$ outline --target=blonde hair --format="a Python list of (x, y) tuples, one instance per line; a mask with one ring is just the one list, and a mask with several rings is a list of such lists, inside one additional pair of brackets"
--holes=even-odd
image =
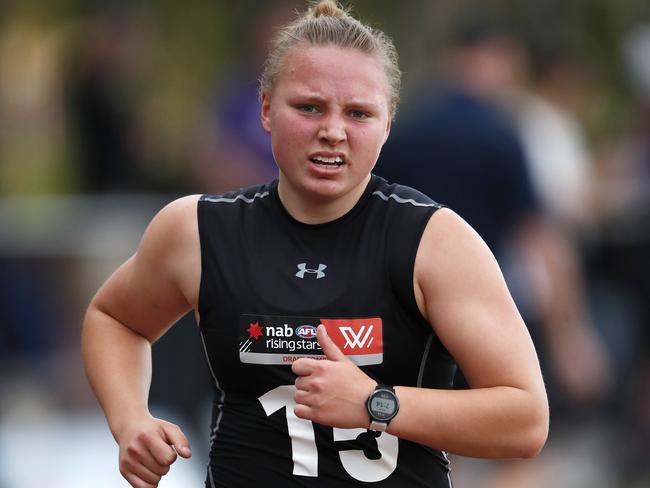
[(334, 0), (321, 0), (292, 22), (279, 30), (274, 37), (260, 78), (259, 89), (260, 94), (271, 91), (283, 66), (287, 53), (295, 46), (302, 44), (310, 46), (324, 46), (331, 45), (343, 48), (351, 48), (378, 57), (382, 62), (388, 81), (391, 117), (394, 117), (399, 99), (401, 80), (401, 72), (398, 65), (398, 55), (392, 40), (380, 30), (371, 28), (353, 17)]

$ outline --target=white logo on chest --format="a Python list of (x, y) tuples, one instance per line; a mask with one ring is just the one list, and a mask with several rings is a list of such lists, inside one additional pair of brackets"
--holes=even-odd
[(356, 348), (370, 348), (374, 339), (372, 335), (373, 327), (371, 324), (366, 330), (366, 326), (361, 326), (359, 330), (355, 332), (352, 327), (338, 327), (344, 338), (346, 343), (345, 344), (344, 349), (349, 348), (353, 349)]
[(306, 273), (312, 274), (316, 274), (316, 279), (320, 279), (326, 276), (324, 270), (328, 267), (324, 264), (319, 264), (317, 269), (309, 269), (306, 267), (306, 263), (298, 263), (297, 267), (299, 271), (294, 275), (299, 278), (304, 279)]

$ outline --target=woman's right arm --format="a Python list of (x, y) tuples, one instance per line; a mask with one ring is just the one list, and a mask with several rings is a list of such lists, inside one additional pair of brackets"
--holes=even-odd
[(83, 360), (90, 383), (105, 413), (112, 433), (120, 447), (120, 472), (134, 488), (156, 487), (162, 475), (166, 474), (177, 453), (184, 457), (190, 457), (189, 443), (178, 426), (150, 416), (147, 404), (151, 374), (151, 344), (190, 309), (196, 308), (200, 277), (200, 249), (196, 213), (198, 197), (192, 196), (176, 200), (163, 209), (150, 223), (135, 254), (119, 267), (100, 289), (90, 303), (83, 323), (82, 344)]

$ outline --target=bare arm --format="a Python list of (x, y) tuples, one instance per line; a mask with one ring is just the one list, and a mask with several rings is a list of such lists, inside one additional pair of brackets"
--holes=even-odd
[[(544, 444), (548, 430), (548, 405), (537, 357), (530, 337), (508, 291), (495, 259), (477, 234), (453, 212), (442, 209), (432, 217), (423, 236), (416, 259), (414, 285), (420, 309), (464, 372), (473, 389), (464, 391), (395, 387), (402, 407), (387, 429), (390, 434), (461, 455), (492, 458), (530, 457), (536, 455)], [(342, 354), (323, 332), (319, 330), (319, 340), (330, 361), (297, 360), (293, 369), (300, 376), (296, 381), (296, 414), (300, 417), (339, 427), (367, 427), (369, 422), (364, 407), (365, 400), (374, 387), (374, 382)]]
[(83, 325), (82, 349), (85, 366), (90, 383), (105, 413), (112, 432), (120, 447), (120, 471), (135, 488), (156, 486), (161, 476), (165, 474), (176, 457), (175, 451), (187, 458), (190, 454), (187, 440), (178, 427), (150, 416), (147, 404), (151, 373), (151, 343), (161, 336), (175, 321), (196, 305), (200, 271), (200, 255), (196, 217), (196, 197), (186, 197), (170, 204), (155, 217), (147, 229), (136, 253), (119, 268), (100, 289), (89, 305)]
[(448, 210), (441, 210), (431, 219), (421, 242), (415, 265), (416, 296), (421, 310), (463, 371), (472, 389), (457, 391), (434, 390), (425, 396), (411, 388), (399, 388), (399, 396), (404, 399), (404, 407), (391, 426), (394, 434), (460, 454), (479, 457), (529, 457), (536, 454), (544, 444), (548, 428), (548, 408), (545, 390), (536, 354), (528, 332), (510, 295), (495, 259), (478, 235), (460, 218)]

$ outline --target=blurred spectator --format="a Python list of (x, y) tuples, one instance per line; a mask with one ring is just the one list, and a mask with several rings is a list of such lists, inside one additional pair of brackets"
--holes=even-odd
[[(571, 56), (561, 38), (539, 40), (531, 45), (535, 48), (526, 53), (521, 44), (511, 39), (516, 55), (509, 54), (511, 78), (509, 105), (510, 112), (521, 139), (533, 186), (540, 199), (541, 211), (550, 234), (546, 247), (548, 255), (545, 262), (549, 274), (557, 278), (549, 290), (548, 307), (538, 310), (540, 323), (557, 328), (547, 339), (547, 353), (552, 356), (549, 365), (554, 371), (554, 378), (559, 384), (551, 383), (551, 387), (560, 387), (560, 396), (567, 399), (569, 408), (586, 408), (592, 400), (603, 400), (611, 383), (613, 374), (622, 375), (622, 368), (612, 369), (609, 358), (612, 348), (611, 343), (606, 357), (601, 335), (610, 339), (611, 320), (601, 320), (597, 326), (592, 321), (581, 255), (581, 243), (586, 227), (591, 219), (589, 215), (593, 182), (593, 164), (584, 130), (576, 114), (581, 107), (582, 97), (587, 95), (586, 82), (579, 62)], [(576, 367), (575, 361), (576, 353), (582, 357), (582, 367)]]
[[(19, 242), (15, 247), (27, 246), (14, 236), (14, 223), (9, 215), (12, 206), (17, 207), (31, 195), (64, 191), (70, 187), (68, 166), (65, 162), (62, 125), (63, 111), (58, 94), (61, 73), (60, 66), (63, 38), (61, 29), (43, 25), (23, 11), (14, 12), (3, 5), (0, 21), (0, 308), (2, 315), (0, 322), (0, 418), (5, 413), (6, 405), (21, 393), (5, 385), (10, 381), (19, 379), (24, 375), (45, 380), (52, 369), (49, 363), (57, 348), (63, 342), (58, 327), (63, 321), (60, 288), (52, 285), (56, 280), (50, 261), (37, 259), (16, 259), (8, 242)], [(20, 224), (27, 226), (33, 221), (29, 212), (24, 210)]]
[(530, 77), (530, 90), (522, 90), (517, 104), (515, 118), (520, 132), (532, 179), (545, 211), (556, 224), (563, 226), (564, 230), (575, 233), (577, 227), (583, 227), (588, 218), (590, 189), (592, 184), (592, 161), (584, 130), (575, 114), (583, 105), (588, 92), (584, 75), (577, 57), (567, 54), (566, 47), (558, 46), (541, 47), (531, 54), (529, 63), (522, 62), (520, 68), (532, 74), (522, 73), (522, 84)]
[(597, 229), (598, 240), (593, 259), (600, 278), (606, 281), (608, 294), (616, 297), (622, 308), (635, 320), (637, 339), (628, 350), (626, 375), (622, 378), (620, 399), (625, 429), (620, 432), (622, 449), (617, 452), (624, 458), (621, 464), (622, 477), (628, 482), (646, 486), (650, 481), (650, 469), (647, 464), (650, 450), (650, 307), (647, 300), (650, 295), (650, 195), (650, 185), (650, 24), (637, 26), (623, 41), (623, 57), (632, 92), (632, 104), (619, 132), (606, 144), (600, 154), (598, 170), (597, 201), (598, 224)]
[(291, 0), (264, 5), (249, 24), (249, 34), (244, 37), (250, 44), (236, 65), (227, 70), (228, 74), (219, 84), (217, 92), (209, 104), (203, 127), (200, 131), (198, 144), (199, 149), (194, 161), (195, 179), (200, 190), (209, 193), (218, 193), (271, 180), (277, 177), (277, 168), (274, 161), (269, 136), (263, 129), (260, 120), (260, 105), (257, 79), (262, 70), (262, 66), (274, 28), (289, 21), (286, 15), (301, 3)]
[(147, 171), (142, 151), (142, 132), (138, 122), (137, 101), (131, 92), (134, 82), (148, 58), (148, 37), (151, 19), (133, 7), (117, 6), (101, 7), (86, 20), (74, 52), (67, 87), (68, 114), (80, 165), (82, 189), (91, 192), (123, 191), (128, 190), (149, 190), (155, 187), (155, 179), (152, 172)]
[(12, 12), (11, 6), (3, 3), (0, 7), (0, 195), (21, 195), (67, 191), (73, 183), (65, 155), (63, 109), (59, 94), (61, 79), (60, 61), (64, 39), (63, 29), (44, 25), (24, 12)]
[[(478, 29), (460, 34), (454, 47), (448, 54), (449, 77), (443, 81), (443, 87), (434, 92), (417, 94), (417, 99), (410, 104), (406, 100), (380, 158), (379, 173), (394, 181), (414, 186), (437, 200), (450, 206), (474, 227), (498, 257), (504, 252), (506, 243), (512, 236), (518, 224), (537, 212), (537, 201), (532, 188), (519, 141), (506, 116), (494, 102), (496, 91), (502, 88), (504, 71), (499, 65), (502, 61), (491, 53), (501, 48), (496, 41), (484, 42), (483, 37), (487, 34)], [(473, 48), (479, 42), (482, 49)]]
[[(572, 241), (546, 210), (550, 206), (544, 199), (540, 201), (513, 117), (513, 90), (521, 84), (520, 69), (524, 54), (519, 44), (497, 27), (478, 19), (472, 19), (456, 33), (451, 47), (446, 54), (448, 77), (438, 93), (419, 93), (415, 107), (406, 106), (381, 156), (378, 172), (393, 181), (413, 186), (455, 210), (471, 224), (486, 241), (500, 261), (513, 295), (530, 329), (539, 351), (548, 385), (552, 407), (551, 441), (563, 416), (558, 414), (568, 411), (584, 416), (584, 409), (599, 401), (607, 391), (610, 372), (607, 354), (589, 318), (578, 256)], [(554, 161), (555, 168), (562, 164)]]

